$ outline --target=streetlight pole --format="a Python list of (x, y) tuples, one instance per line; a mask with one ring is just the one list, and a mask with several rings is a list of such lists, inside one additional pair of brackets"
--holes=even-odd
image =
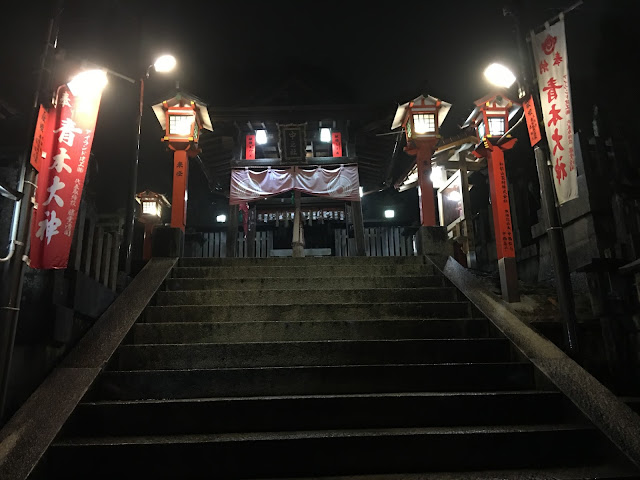
[[(577, 319), (575, 313), (575, 304), (562, 223), (556, 202), (556, 195), (550, 171), (549, 151), (543, 141), (534, 148), (535, 158), (541, 193), (542, 210), (554, 268), (554, 273), (559, 306), (563, 321), (563, 332), (565, 349), (570, 356), (577, 358), (579, 354), (579, 349), (576, 329)], [(511, 16), (513, 20), (518, 48), (522, 81), (519, 85), (519, 95), (522, 99), (529, 93), (535, 106), (538, 119), (543, 119), (539, 96), (535, 89), (530, 74), (531, 56), (526, 55), (521, 32), (520, 18), (517, 13), (505, 6), (503, 12), (504, 16)], [(544, 122), (541, 127), (544, 131)], [(580, 2), (570, 9), (580, 4)]]
[(155, 63), (148, 66), (145, 73), (139, 80), (140, 84), (139, 103), (136, 118), (136, 136), (133, 159), (130, 165), (129, 180), (129, 186), (127, 194), (127, 206), (125, 219), (123, 239), (120, 250), (120, 269), (124, 271), (127, 275), (131, 272), (131, 252), (132, 248), (133, 232), (135, 224), (135, 215), (136, 195), (141, 133), (141, 122), (143, 113), (145, 80), (149, 78), (152, 67), (159, 72), (166, 72), (173, 69), (176, 62), (174, 57), (170, 55), (164, 55), (156, 59)]
[[(32, 210), (31, 199), (35, 192), (36, 170), (30, 163), (31, 143), (25, 149), (22, 160), (22, 168), (25, 173), (22, 189), (22, 197), (20, 201), (17, 233), (14, 242), (15, 248), (11, 257), (8, 262), (4, 277), (6, 283), (0, 291), (0, 425), (4, 424), (4, 420), (11, 363), (19, 315), (25, 262), (23, 258), (29, 240)], [(42, 53), (33, 106), (27, 127), (29, 131), (28, 139), (33, 140), (32, 133), (35, 129), (43, 89), (51, 83), (51, 73), (47, 68), (47, 64), (51, 57), (51, 51), (56, 49), (61, 14), (63, 9), (64, 1), (58, 0), (54, 11), (49, 23), (45, 46)]]
[(139, 102), (136, 120), (136, 136), (133, 159), (130, 165), (129, 180), (129, 187), (127, 193), (127, 204), (123, 240), (120, 250), (120, 268), (128, 275), (131, 270), (131, 252), (134, 226), (135, 222), (134, 214), (135, 210), (135, 199), (137, 184), (137, 176), (139, 160), (139, 156), (141, 132), (141, 122), (143, 110), (144, 90), (144, 85), (145, 79), (149, 77), (150, 70), (153, 65), (150, 65), (147, 69), (145, 75), (139, 79), (140, 87)]

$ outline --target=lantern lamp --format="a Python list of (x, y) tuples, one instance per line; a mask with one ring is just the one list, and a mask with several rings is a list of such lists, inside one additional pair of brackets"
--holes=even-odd
[(486, 96), (480, 99), (475, 102), (476, 107), (470, 115), (463, 126), (465, 128), (470, 126), (476, 129), (478, 137), (481, 141), (488, 139), (500, 140), (509, 129), (509, 121), (521, 106), (500, 93), (494, 93)]
[(168, 207), (170, 204), (164, 195), (147, 190), (136, 195), (136, 200), (141, 206), (141, 219), (146, 223), (155, 219), (160, 219), (162, 214), (163, 207)]
[(409, 102), (398, 106), (392, 125), (392, 130), (401, 126), (404, 127), (406, 136), (408, 142), (421, 139), (440, 138), (439, 129), (446, 116), (451, 108), (451, 104), (431, 96), (422, 95)]
[(153, 110), (160, 124), (165, 131), (163, 141), (168, 142), (170, 148), (174, 150), (189, 150), (192, 156), (198, 153), (197, 146), (201, 129), (213, 131), (206, 104), (192, 96), (179, 91), (173, 98), (164, 101), (153, 106)]

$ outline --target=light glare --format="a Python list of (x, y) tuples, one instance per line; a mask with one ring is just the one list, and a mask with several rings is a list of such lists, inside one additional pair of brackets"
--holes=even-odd
[(219, 223), (223, 223), (226, 222), (226, 215), (222, 214), (216, 217), (216, 221)]
[(385, 210), (384, 213), (385, 218), (394, 218), (395, 214), (395, 211), (392, 209), (387, 209), (389, 210)]
[(174, 69), (176, 64), (176, 60), (174, 56), (166, 54), (168, 55), (163, 55), (158, 57), (154, 63), (154, 67), (156, 71), (161, 73), (168, 72)]
[(67, 85), (69, 89), (74, 96), (95, 95), (100, 94), (108, 82), (106, 72), (102, 70), (85, 70), (74, 76), (72, 80)]
[(447, 198), (452, 201), (454, 202), (458, 202), (462, 199), (462, 195), (461, 194), (458, 190), (453, 190), (447, 194)]
[(444, 174), (444, 170), (442, 166), (437, 165), (432, 168), (430, 176), (431, 183), (432, 181), (433, 188), (438, 189), (444, 185), (445, 181)]
[(516, 79), (515, 75), (508, 68), (503, 65), (497, 63), (493, 63), (486, 68), (484, 72), (485, 78), (491, 83), (499, 87), (508, 88), (512, 86)]
[(267, 143), (267, 137), (266, 130), (256, 130), (256, 143), (261, 145)]
[(331, 141), (331, 129), (329, 128), (321, 128), (320, 131), (320, 141), (323, 142), (327, 143)]

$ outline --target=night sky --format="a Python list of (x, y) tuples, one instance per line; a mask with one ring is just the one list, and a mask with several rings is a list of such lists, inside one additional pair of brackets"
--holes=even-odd
[[(453, 107), (443, 126), (444, 135), (455, 135), (472, 109), (473, 101), (491, 90), (481, 75), (486, 64), (497, 60), (517, 68), (518, 58), (512, 20), (503, 16), (504, 1), (460, 2), (246, 2), (185, 2), (106, 0), (83, 1), (67, 0), (62, 14), (58, 42), (61, 53), (55, 73), (58, 84), (67, 80), (83, 59), (133, 77), (140, 77), (158, 54), (170, 52), (179, 60), (176, 70), (169, 75), (153, 74), (146, 85), (138, 191), (148, 188), (170, 194), (171, 166), (159, 140), (162, 133), (150, 107), (173, 89), (175, 83), (209, 103), (211, 116), (215, 116), (215, 106), (247, 106), (294, 76), (309, 80), (310, 85), (325, 85), (339, 102), (395, 106), (425, 92), (453, 103)], [(95, 182), (101, 211), (125, 207), (127, 165), (133, 156), (134, 126), (138, 87), (111, 76), (103, 97), (94, 143), (94, 160), (100, 180)], [(626, 18), (619, 1), (585, 0), (583, 5), (567, 15), (567, 37), (576, 124), (588, 125), (589, 110), (600, 79), (607, 24), (605, 18)], [(37, 66), (53, 1), (29, 3), (29, 8), (5, 16), (4, 32), (5, 40), (0, 60), (3, 67), (1, 96), (14, 107), (28, 114), (32, 102)], [(574, 1), (521, 1), (520, 12), (525, 28), (538, 26)], [(617, 35), (629, 37), (632, 31), (617, 31)]]

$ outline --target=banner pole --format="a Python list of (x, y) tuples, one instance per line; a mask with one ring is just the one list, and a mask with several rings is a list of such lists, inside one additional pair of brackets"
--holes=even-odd
[(19, 314), (25, 262), (23, 258), (26, 252), (30, 236), (31, 218), (33, 209), (31, 199), (34, 195), (37, 171), (30, 163), (30, 155), (35, 127), (43, 89), (51, 82), (51, 71), (46, 68), (51, 56), (51, 51), (56, 49), (60, 22), (59, 21), (64, 4), (64, 0), (58, 0), (49, 23), (45, 45), (42, 53), (30, 123), (28, 124), (30, 141), (23, 155), (22, 162), (26, 172), (23, 188), (14, 253), (3, 276), (7, 286), (0, 291), (0, 355), (0, 426), (4, 425), (10, 371)]

